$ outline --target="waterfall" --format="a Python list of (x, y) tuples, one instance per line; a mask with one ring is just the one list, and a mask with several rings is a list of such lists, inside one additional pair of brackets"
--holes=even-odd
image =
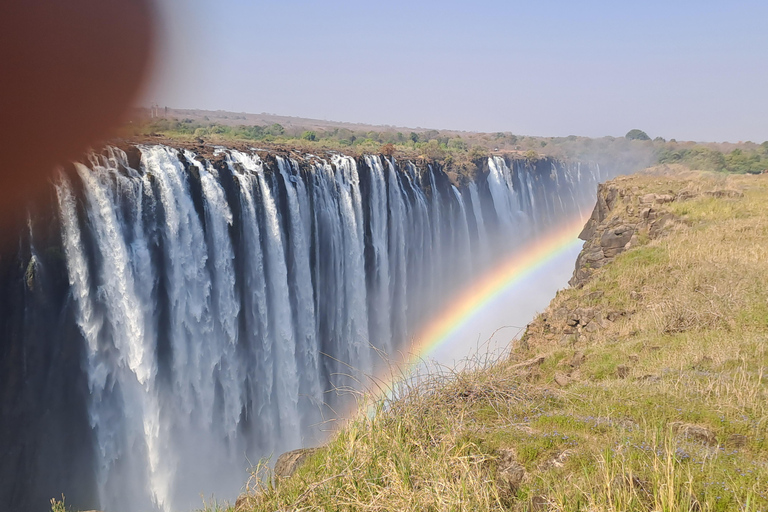
[[(39, 342), (54, 348), (65, 340), (83, 355), (65, 371), (82, 406), (60, 421), (59, 428), (92, 449), (92, 463), (86, 465), (93, 482), (63, 488), (69, 502), (86, 508), (132, 512), (184, 510), (199, 507), (200, 493), (230, 500), (242, 489), (250, 465), (286, 450), (321, 442), (326, 435), (323, 423), (354, 403), (345, 390), (364, 390), (391, 359), (408, 352), (420, 328), (458, 291), (545, 229), (590, 211), (598, 182), (609, 177), (595, 165), (547, 160), (531, 162), (494, 156), (483, 162), (475, 178), (452, 179), (439, 167), (370, 154), (357, 158), (336, 154), (318, 156), (220, 148), (204, 154), (157, 145), (142, 145), (123, 149), (109, 148), (68, 169), (54, 184), (52, 214), (33, 216), (19, 256), (37, 282), (15, 306), (27, 318), (50, 318), (57, 331)], [(37, 499), (29, 496), (20, 508), (44, 510)], [(22, 346), (34, 338), (29, 326), (17, 337)], [(22, 477), (35, 482), (33, 472)]]

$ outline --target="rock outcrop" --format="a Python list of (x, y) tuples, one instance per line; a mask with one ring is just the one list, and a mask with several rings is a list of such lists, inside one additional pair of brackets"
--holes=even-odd
[(274, 469), (275, 476), (279, 478), (287, 478), (294, 474), (299, 467), (313, 454), (317, 451), (317, 448), (304, 448), (294, 450), (284, 453), (278, 457)]
[(662, 236), (678, 219), (660, 206), (677, 200), (674, 194), (658, 194), (650, 193), (639, 196), (620, 186), (621, 180), (615, 180), (609, 183), (599, 185), (597, 202), (592, 215), (578, 237), (586, 242), (577, 260), (575, 272), (569, 284), (575, 287), (581, 287), (590, 277), (595, 270), (610, 262), (618, 255), (639, 242), (641, 238), (646, 240)]

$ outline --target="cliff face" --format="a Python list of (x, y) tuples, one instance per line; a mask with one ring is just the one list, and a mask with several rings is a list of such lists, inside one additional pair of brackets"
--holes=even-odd
[[(675, 166), (660, 166), (647, 170), (639, 175), (620, 177), (599, 185), (597, 201), (591, 216), (579, 236), (585, 243), (577, 259), (573, 275), (569, 283), (574, 291), (582, 289), (606, 266), (623, 253), (634, 247), (646, 246), (691, 223), (689, 219), (679, 215), (678, 210), (687, 211), (686, 202), (713, 199), (735, 199), (743, 197), (743, 192), (737, 189), (722, 176), (718, 179), (711, 179)], [(572, 346), (595, 337), (598, 331), (607, 329), (620, 319), (626, 320), (634, 314), (643, 297), (642, 289), (629, 290), (625, 300), (605, 300), (605, 291), (600, 284), (593, 284), (589, 293), (583, 294), (580, 301), (564, 301), (565, 294), (561, 294), (552, 301), (549, 308), (529, 325), (524, 342), (556, 343), (563, 347)]]
[(642, 240), (654, 239), (663, 235), (678, 219), (663, 208), (664, 204), (674, 201), (678, 197), (671, 191), (665, 194), (650, 193), (639, 196), (621, 186), (621, 180), (615, 180), (609, 183), (599, 185), (597, 203), (590, 218), (578, 237), (586, 242), (577, 259), (574, 275), (569, 282), (570, 286), (581, 287), (588, 280), (595, 270), (612, 261), (617, 255), (638, 244)]

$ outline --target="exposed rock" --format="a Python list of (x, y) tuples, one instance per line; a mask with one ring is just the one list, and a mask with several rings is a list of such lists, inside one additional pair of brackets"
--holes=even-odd
[(288, 478), (304, 463), (307, 458), (316, 452), (319, 448), (303, 448), (284, 453), (278, 457), (274, 469), (275, 476), (279, 478)]
[(496, 481), (500, 495), (506, 498), (510, 498), (515, 496), (526, 474), (525, 469), (517, 460), (516, 452), (512, 449), (501, 449), (497, 460)]
[(544, 356), (537, 356), (524, 362), (523, 362), (512, 365), (511, 370), (526, 369), (536, 366), (540, 366), (545, 360)]
[(705, 192), (705, 194), (711, 197), (720, 198), (739, 198), (744, 196), (743, 192), (737, 190), (729, 189), (722, 189), (718, 190)]
[(731, 434), (727, 439), (725, 443), (729, 448), (742, 448), (747, 445), (748, 441), (747, 436), (739, 434)]
[(529, 512), (543, 512), (549, 510), (550, 503), (546, 496), (541, 495), (537, 495), (532, 497), (529, 501), (528, 506), (526, 510)]
[(234, 512), (246, 512), (253, 509), (256, 504), (257, 500), (257, 496), (252, 494), (240, 494), (236, 500), (234, 508)]
[(573, 455), (574, 451), (569, 449), (566, 449), (543, 463), (540, 467), (541, 470), (544, 470), (552, 468), (559, 468), (563, 467), (568, 458), (569, 458)]
[(585, 359), (585, 355), (582, 351), (579, 351), (575, 352), (571, 360), (570, 364), (573, 368), (577, 368), (581, 366)]
[(25, 272), (25, 282), (28, 290), (33, 292), (35, 290), (35, 286), (36, 278), (38, 270), (38, 262), (36, 256), (33, 254), (30, 259)]
[(718, 445), (715, 434), (712, 430), (704, 426), (679, 422), (673, 422), (671, 425), (673, 431), (682, 437), (694, 440), (701, 443), (710, 446)]
[(698, 194), (691, 191), (685, 190), (677, 194), (676, 199), (676, 200), (681, 201), (688, 200), (693, 198), (698, 197)]
[(668, 213), (658, 217), (650, 224), (649, 231), (649, 236), (652, 238), (658, 238), (664, 233), (666, 228), (672, 224), (677, 218), (671, 214)]
[[(646, 194), (639, 197), (641, 208), (634, 208), (631, 197), (637, 197), (637, 191), (624, 191), (614, 184), (599, 185), (597, 203), (589, 220), (579, 236), (586, 242), (578, 257), (573, 277), (569, 282), (573, 287), (580, 287), (590, 278), (594, 271), (604, 266), (619, 254), (630, 248), (641, 244), (639, 233), (647, 233), (650, 239), (657, 238), (666, 234), (667, 230), (677, 219), (671, 213), (664, 211), (662, 205), (677, 200), (676, 196), (669, 194)], [(624, 204), (625, 208), (619, 208), (618, 204)]]
[(591, 321), (585, 326), (584, 330), (587, 332), (592, 333), (598, 331), (600, 327), (597, 321)]
[(557, 385), (561, 387), (564, 387), (571, 383), (571, 378), (563, 373), (557, 372), (554, 376), (554, 380)]
[(652, 490), (653, 486), (650, 482), (635, 475), (627, 473), (615, 476), (610, 485), (610, 489), (614, 494), (618, 496), (622, 494), (631, 494), (641, 499), (642, 501), (650, 504), (653, 498)]

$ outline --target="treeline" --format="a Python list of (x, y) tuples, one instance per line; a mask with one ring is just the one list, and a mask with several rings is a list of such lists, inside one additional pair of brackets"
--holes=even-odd
[(410, 158), (425, 158), (442, 162), (448, 168), (461, 174), (472, 174), (476, 169), (474, 162), (493, 153), (517, 153), (519, 157), (531, 160), (547, 157), (569, 160), (588, 161), (607, 166), (619, 173), (631, 172), (658, 163), (679, 163), (695, 169), (719, 172), (748, 173), (760, 173), (768, 169), (768, 141), (759, 145), (750, 142), (735, 144), (699, 144), (692, 142), (667, 141), (659, 137), (652, 139), (642, 130), (632, 129), (623, 137), (609, 137), (594, 138), (577, 136), (557, 137), (518, 136), (507, 132), (485, 133), (427, 130), (402, 132), (394, 130), (353, 130), (346, 128), (308, 129), (304, 127), (286, 127), (276, 123), (265, 125), (228, 125), (206, 119), (146, 118), (132, 123), (124, 128), (125, 136), (150, 136), (161, 135), (173, 138), (198, 139), (205, 142), (222, 143), (237, 141), (249, 141), (290, 146), (302, 150), (330, 150), (357, 154), (370, 153), (396, 154)]
[(768, 140), (760, 145), (748, 143), (741, 147), (726, 152), (706, 145), (695, 145), (691, 147), (684, 147), (680, 148), (670, 147), (663, 148), (659, 153), (658, 163), (680, 163), (695, 169), (718, 172), (726, 172), (742, 174), (759, 174), (768, 171)]

